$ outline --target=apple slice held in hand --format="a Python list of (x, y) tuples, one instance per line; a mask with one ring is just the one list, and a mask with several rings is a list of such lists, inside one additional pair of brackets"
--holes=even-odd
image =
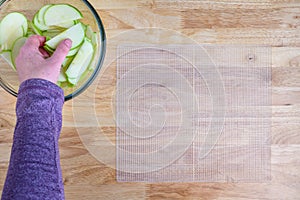
[(85, 35), (85, 31), (83, 25), (80, 23), (78, 23), (70, 28), (54, 37), (46, 42), (45, 45), (54, 50), (62, 40), (68, 38), (72, 40), (72, 45), (71, 50), (72, 50), (79, 47), (82, 43), (84, 39)]

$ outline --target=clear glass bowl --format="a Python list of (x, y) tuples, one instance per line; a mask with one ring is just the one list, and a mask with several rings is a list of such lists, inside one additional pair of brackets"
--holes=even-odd
[[(106, 49), (106, 37), (104, 28), (101, 20), (97, 12), (89, 2), (85, 0), (71, 0), (73, 1), (65, 0), (28, 0), (24, 1), (16, 0), (0, 0), (0, 20), (8, 14), (12, 12), (19, 12), (25, 15), (28, 20), (32, 20), (35, 13), (43, 6), (47, 4), (51, 4), (66, 3), (72, 5), (82, 12), (83, 17), (80, 21), (91, 26), (93, 31), (97, 32), (98, 40), (98, 47), (93, 61), (92, 62), (92, 66), (93, 70), (88, 71), (86, 75), (78, 82), (76, 86), (72, 87), (61, 87), (64, 91), (65, 97), (65, 101), (69, 100), (75, 97), (81, 93), (88, 88), (90, 84), (94, 81), (100, 70), (103, 63), (104, 58)], [(0, 86), (5, 90), (11, 94), (17, 97), (20, 84), (18, 80), (17, 72), (13, 70), (11, 66), (0, 56)]]

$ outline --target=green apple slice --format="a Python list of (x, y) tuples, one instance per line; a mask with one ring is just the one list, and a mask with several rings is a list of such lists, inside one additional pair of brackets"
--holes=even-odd
[[(80, 48), (80, 46), (77, 46), (79, 47), (70, 50), (67, 55), (66, 58), (72, 58), (75, 54), (76, 56), (76, 54)], [(46, 45), (45, 44), (44, 49), (50, 53), (51, 55), (55, 50), (50, 47)]]
[[(94, 52), (93, 57), (94, 58), (96, 54), (98, 52), (96, 51), (98, 47), (98, 37), (97, 33), (92, 30), (91, 26), (87, 26), (86, 31), (86, 37), (90, 39), (94, 47)], [(94, 59), (93, 59), (93, 63), (91, 63), (90, 67), (89, 65), (89, 70), (94, 70), (96, 60)]]
[(57, 45), (63, 40), (67, 38), (71, 39), (73, 43), (72, 44), (71, 50), (76, 48), (80, 46), (78, 45), (81, 45), (84, 39), (85, 35), (85, 33), (83, 27), (81, 23), (79, 23), (75, 25), (63, 32), (58, 35), (45, 43), (47, 46), (53, 49), (56, 49)]
[(44, 46), (44, 48), (49, 54), (53, 54), (54, 52), (54, 50), (47, 46)]
[(93, 32), (92, 28), (89, 26), (87, 26), (86, 33), (86, 37), (90, 39), (95, 48), (97, 48), (98, 44), (98, 42), (97, 33), (95, 32)]
[(83, 17), (80, 11), (74, 7), (68, 4), (57, 4), (50, 6), (45, 12), (43, 17), (45, 25), (50, 26), (56, 25), (59, 24), (63, 24), (67, 22), (77, 20), (82, 18)]
[(34, 25), (35, 24), (29, 21), (29, 23), (28, 23), (30, 28), (31, 28), (34, 33), (38, 35), (42, 35), (42, 32)]
[(33, 20), (36, 27), (38, 27), (40, 30), (45, 31), (51, 29), (55, 29), (55, 27), (66, 28), (64, 29), (69, 28), (78, 22), (72, 20), (65, 22), (61, 24), (55, 24), (51, 26), (47, 26), (44, 21), (44, 15), (46, 10), (50, 7), (54, 5), (55, 4), (49, 4), (44, 6), (36, 13), (35, 17), (34, 15), (34, 20)]
[(67, 78), (64, 72), (62, 71), (61, 71), (58, 78), (58, 82), (66, 82), (67, 80)]
[(93, 32), (91, 40), (92, 44), (93, 44), (94, 50), (92, 62), (89, 67), (90, 72), (91, 71), (95, 69), (96, 64), (97, 60), (95, 59), (94, 59), (97, 53), (98, 45), (98, 34), (95, 32)]
[(91, 40), (92, 40), (93, 34), (94, 33), (91, 27), (92, 26), (87, 26), (86, 29), (86, 37), (90, 39)]
[(12, 63), (11, 56), (11, 51), (2, 51), (0, 54), (1, 57), (14, 69), (15, 69)]
[(5, 16), (1, 22), (0, 27), (0, 44), (4, 51), (5, 50), (11, 50), (14, 42), (17, 39), (27, 34), (28, 26), (27, 20), (25, 16), (20, 13), (14, 12)]
[(21, 48), (25, 43), (27, 39), (27, 37), (22, 37), (18, 39), (14, 42), (13, 47), (11, 54), (11, 58), (14, 69), (16, 69), (16, 67), (15, 60), (18, 55)]
[(70, 50), (67, 56), (67, 58), (74, 57), (72, 56), (76, 55), (80, 48), (80, 46), (74, 49)]
[(49, 31), (48, 29), (48, 31), (44, 31), (42, 34), (42, 35), (51, 39), (52, 38), (56, 36), (62, 32), (58, 30)]
[(92, 53), (86, 61), (81, 68), (81, 71), (78, 73), (81, 75), (76, 78), (68, 78), (69, 83), (73, 84), (71, 85), (76, 85), (80, 80), (84, 78), (84, 77), (88, 72), (88, 67), (90, 64), (92, 57)]
[(66, 69), (68, 68), (74, 58), (74, 56), (68, 58), (67, 56), (65, 59), (63, 63), (62, 62), (62, 67)]
[(35, 34), (31, 28), (29, 28), (27, 33), (26, 36), (26, 37), (29, 36), (27, 37), (34, 35), (35, 35)]
[(40, 31), (44, 31), (49, 29), (49, 27), (45, 25), (40, 23), (38, 20), (38, 13), (36, 14), (35, 15), (33, 19), (33, 23)]
[(68, 28), (67, 29), (75, 25), (76, 24), (77, 24), (75, 20), (71, 21), (69, 21), (59, 24), (53, 26), (55, 26), (64, 28)]
[(49, 7), (53, 6), (53, 4), (50, 4), (46, 5), (39, 9), (41, 10), (38, 11), (37, 18), (38, 22), (41, 24), (46, 26), (46, 25), (44, 21), (44, 16), (45, 12)]
[(72, 62), (66, 72), (66, 74), (70, 83), (75, 84), (77, 83), (83, 73), (85, 72), (89, 65), (92, 59), (94, 50), (92, 43), (87, 39), (85, 39), (83, 44), (74, 58)]

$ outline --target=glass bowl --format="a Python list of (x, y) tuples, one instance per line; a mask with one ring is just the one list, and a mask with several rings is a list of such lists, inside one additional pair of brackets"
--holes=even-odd
[[(24, 1), (16, 0), (0, 0), (0, 20), (4, 18), (8, 14), (12, 12), (19, 12), (25, 15), (28, 20), (32, 20), (36, 12), (42, 7), (47, 4), (53, 4), (64, 3), (69, 4), (77, 8), (83, 14), (83, 18), (80, 21), (85, 24), (90, 25), (94, 32), (97, 32), (98, 46), (94, 57), (91, 66), (92, 70), (88, 70), (84, 77), (73, 87), (67, 86), (62, 86), (65, 96), (65, 101), (69, 100), (75, 97), (87, 89), (94, 80), (98, 74), (100, 70), (103, 63), (104, 58), (106, 49), (106, 37), (104, 28), (101, 20), (97, 12), (89, 2), (85, 0), (71, 0), (73, 1), (65, 0), (28, 0)], [(17, 97), (20, 84), (18, 80), (17, 72), (0, 56), (0, 86), (5, 90), (11, 94)]]

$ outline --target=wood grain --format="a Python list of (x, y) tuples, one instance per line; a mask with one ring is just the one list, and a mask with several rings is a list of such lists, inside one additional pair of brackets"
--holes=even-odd
[[(119, 34), (125, 31), (151, 27), (170, 29), (182, 34), (199, 43), (216, 44), (263, 44), (272, 46), (272, 171), (272, 181), (264, 183), (158, 183), (153, 184), (141, 183), (120, 183), (116, 182), (115, 170), (96, 159), (86, 148), (82, 143), (76, 129), (80, 124), (74, 122), (73, 111), (80, 109), (84, 112), (89, 106), (72, 101), (65, 103), (63, 113), (63, 128), (60, 141), (60, 150), (66, 199), (176, 199), (271, 199), (283, 199), (294, 200), (300, 197), (300, 99), (300, 10), (300, 2), (296, 0), (222, 0), (202, 1), (160, 0), (90, 0), (102, 18), (105, 26), (109, 44)], [(108, 52), (106, 63), (97, 81), (96, 100), (101, 103), (97, 104), (98, 118), (101, 122), (101, 131), (110, 141), (115, 142), (114, 104), (115, 82), (115, 64), (111, 64), (107, 61), (117, 54)], [(15, 108), (16, 99), (0, 88), (0, 191), (3, 185), (8, 165), (13, 133), (15, 122)], [(157, 35), (159, 41), (170, 41), (171, 35)], [(87, 91), (82, 94), (93, 98), (93, 93)], [(135, 38), (140, 41), (146, 40), (148, 36), (145, 34), (144, 38)], [(89, 131), (89, 127), (83, 127), (83, 130)], [(109, 51), (111, 46), (107, 45)]]

